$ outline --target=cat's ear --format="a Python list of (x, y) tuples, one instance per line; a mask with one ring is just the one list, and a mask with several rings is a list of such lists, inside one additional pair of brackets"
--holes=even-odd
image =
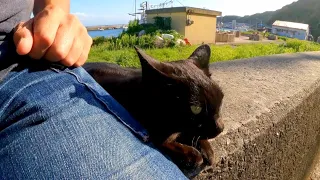
[(202, 70), (203, 70), (206, 75), (210, 76), (209, 68), (209, 64), (210, 60), (211, 52), (210, 46), (205, 44), (198, 47), (192, 54), (189, 58), (196, 66)]
[(168, 65), (168, 64), (155, 60), (155, 59), (148, 55), (142, 50), (136, 46), (134, 46), (137, 53), (138, 54), (142, 69), (142, 71), (149, 72), (149, 73), (152, 72), (163, 75), (163, 76), (167, 76), (173, 73), (174, 71), (173, 67)]

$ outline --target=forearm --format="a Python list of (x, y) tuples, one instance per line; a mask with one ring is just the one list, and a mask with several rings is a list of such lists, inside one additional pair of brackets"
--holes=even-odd
[(70, 0), (34, 0), (34, 7), (33, 11), (34, 15), (38, 14), (41, 11), (48, 5), (54, 5), (58, 6), (63, 9), (66, 13), (69, 13), (70, 11)]

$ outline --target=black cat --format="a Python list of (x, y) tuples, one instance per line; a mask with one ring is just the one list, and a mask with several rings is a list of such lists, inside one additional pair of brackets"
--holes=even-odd
[(108, 92), (122, 105), (128, 110), (130, 114), (146, 128), (150, 134), (151, 140), (160, 150), (169, 155), (172, 160), (181, 168), (198, 167), (204, 162), (203, 157), (211, 164), (213, 164), (213, 152), (207, 139), (213, 138), (220, 134), (223, 130), (223, 124), (220, 119), (219, 114), (223, 97), (223, 93), (217, 84), (210, 79), (209, 66), (209, 61), (211, 52), (209, 45), (202, 45), (196, 49), (188, 59), (172, 62), (160, 62), (147, 55), (141, 50), (136, 48), (142, 68), (123, 68), (115, 64), (103, 63), (87, 63), (83, 66), (101, 86)]

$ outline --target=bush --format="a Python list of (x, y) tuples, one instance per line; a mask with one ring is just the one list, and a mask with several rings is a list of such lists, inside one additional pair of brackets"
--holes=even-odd
[(106, 50), (119, 50), (125, 48), (133, 48), (134, 46), (138, 46), (142, 48), (155, 48), (155, 43), (154, 45), (155, 38), (154, 36), (148, 35), (144, 35), (140, 37), (133, 35), (124, 34), (117, 38), (112, 37), (108, 38), (101, 37), (93, 39), (93, 47), (98, 46), (98, 50), (102, 48)]
[(105, 37), (102, 36), (100, 37), (93, 38), (93, 45), (99, 45), (104, 43), (105, 41)]
[(172, 21), (171, 17), (161, 17), (157, 16), (153, 18), (155, 22), (154, 23), (154, 24), (158, 29), (163, 30), (171, 30), (171, 21)]
[(129, 22), (128, 29), (121, 34), (122, 35), (126, 34), (131, 35), (138, 35), (139, 32), (143, 30), (145, 30), (146, 34), (155, 35), (160, 32), (164, 31), (168, 31), (171, 30), (171, 18), (157, 17), (159, 16), (155, 17), (154, 16), (155, 23), (153, 24), (150, 23), (146, 24), (139, 24), (139, 20), (134, 20)]
[(318, 44), (314, 42), (304, 41), (296, 39), (287, 39), (286, 43), (286, 47), (289, 48), (291, 48), (295, 50), (295, 52), (299, 52), (312, 51), (319, 51), (320, 49), (320, 48), (319, 44)]
[(101, 46), (98, 48), (102, 48), (102, 47), (106, 50), (119, 50), (125, 48), (132, 48), (137, 45), (138, 46), (142, 48), (156, 48), (156, 44), (155, 39), (156, 39), (155, 35), (161, 36), (162, 33), (171, 34), (175, 37), (174, 38), (173, 40), (164, 39), (164, 47), (176, 47), (177, 45), (176, 43), (177, 39), (182, 38), (182, 35), (173, 30), (165, 30), (167, 31), (160, 30), (156, 30), (153, 34), (149, 34), (143, 35), (139, 37), (135, 35), (131, 35), (127, 33), (123, 33), (118, 37), (111, 37), (107, 38), (103, 37), (98, 37), (93, 39), (93, 46)]
[(135, 35), (141, 31), (143, 30), (143, 26), (139, 24), (139, 20), (132, 20), (134, 21), (130, 21), (128, 27), (128, 29), (124, 32), (123, 33), (131, 35)]
[(282, 36), (278, 36), (278, 39), (285, 41), (287, 41), (289, 38)]

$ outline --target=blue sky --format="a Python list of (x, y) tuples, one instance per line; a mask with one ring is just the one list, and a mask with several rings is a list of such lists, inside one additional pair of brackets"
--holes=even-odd
[[(71, 13), (77, 15), (83, 24), (87, 26), (92, 25), (99, 25), (122, 24), (126, 24), (130, 20), (134, 18), (127, 13), (134, 12), (134, 0), (120, 0), (116, 1), (104, 0), (71, 0)], [(210, 9), (212, 10), (221, 11), (225, 15), (237, 15), (241, 16), (245, 15), (249, 15), (266, 11), (275, 10), (279, 9), (284, 6), (293, 2), (297, 0), (294, 0), (229, 0), (178, 0), (174, 1), (174, 6), (187, 6)], [(166, 0), (150, 0), (149, 3), (155, 5), (159, 4), (164, 2)], [(142, 0), (137, 0), (137, 6), (138, 8), (140, 3), (145, 2)]]

